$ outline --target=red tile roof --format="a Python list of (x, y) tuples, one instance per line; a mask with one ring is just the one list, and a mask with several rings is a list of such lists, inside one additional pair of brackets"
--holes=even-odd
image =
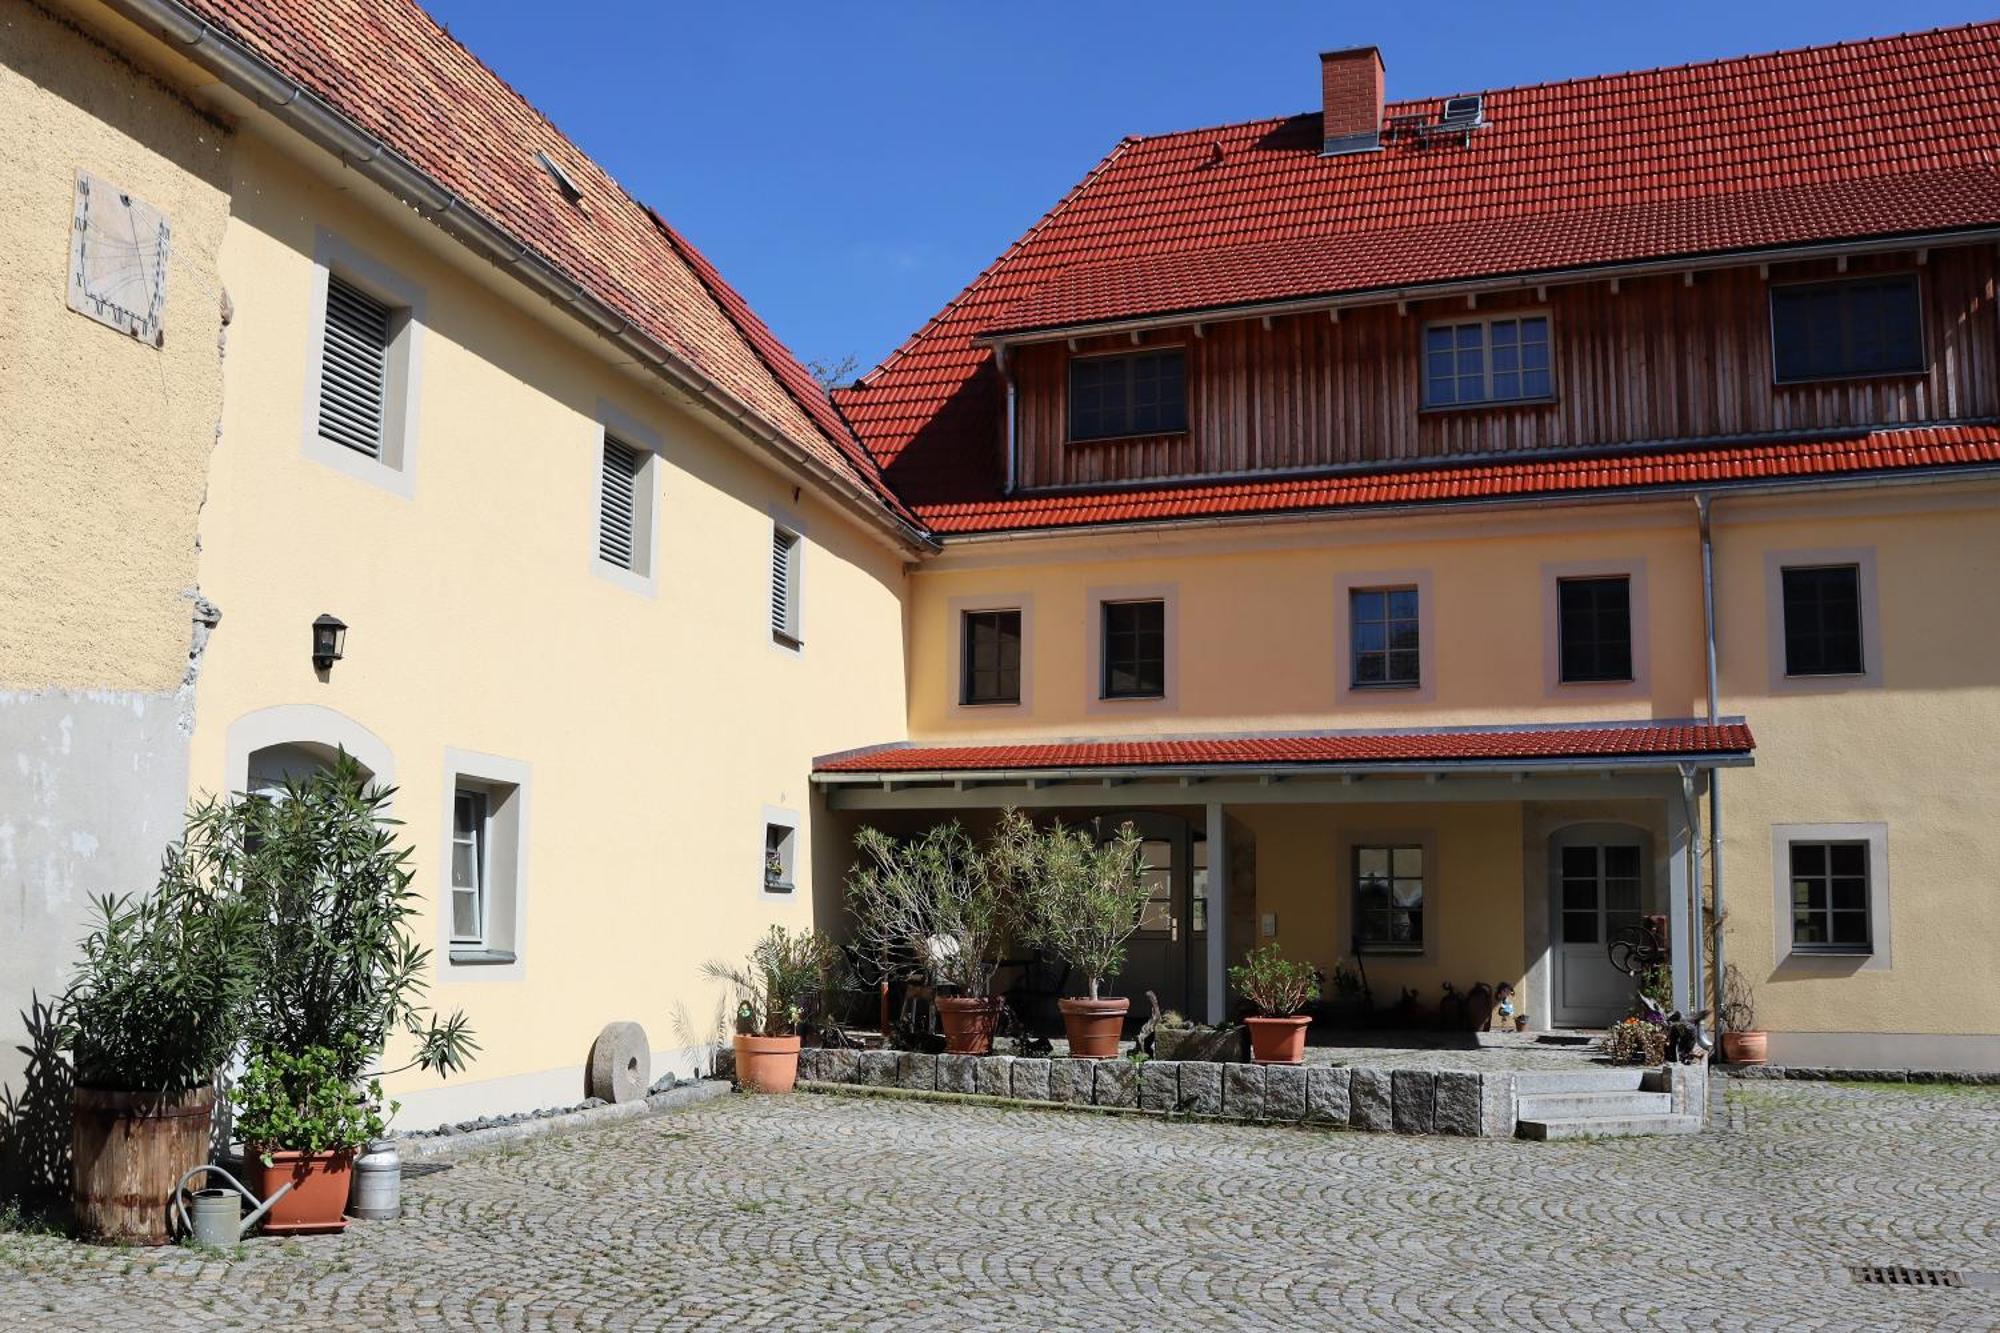
[[(621, 187), (511, 87), (455, 40), (413, 0), (183, 0), (192, 10), (459, 196), (461, 203), (497, 224), (748, 408), (769, 429), (879, 497), (886, 494), (878, 469), (808, 375), (702, 256)], [(582, 188), (583, 209), (567, 203), (535, 156), (544, 151)]]
[(1727, 757), (1748, 757), (1755, 745), (1748, 726), (1738, 720), (1713, 725), (1693, 722), (1573, 725), (1501, 730), (1438, 730), (1201, 739), (1032, 743), (954, 746), (896, 746), (823, 758), (814, 764), (817, 773), (836, 774), (1050, 770), (1155, 767), (1330, 765), (1412, 765), (1458, 761), (1515, 761)]
[[(1034, 227), (869, 377), (834, 397), (895, 488), (922, 515), (963, 511), (1000, 491), (999, 392), (982, 332), (1341, 292), (2000, 223), (2000, 22), (1877, 40), (1487, 93), (1488, 126), (1458, 144), (1321, 158), (1319, 114), (1124, 140)], [(1391, 105), (1390, 114), (1436, 110), (1432, 100)]]
[(2000, 423), (1959, 426), (1852, 431), (1814, 438), (1727, 442), (1509, 460), (1488, 459), (1270, 479), (1146, 486), (1109, 491), (1028, 494), (917, 506), (921, 518), (939, 535), (1304, 511), (1364, 510), (1374, 507), (1485, 500), (1547, 498), (1663, 488), (1719, 487), (1787, 479), (1856, 476), (2000, 463)]

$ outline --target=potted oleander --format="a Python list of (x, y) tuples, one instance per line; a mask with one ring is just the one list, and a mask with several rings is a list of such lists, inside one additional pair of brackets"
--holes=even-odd
[(151, 894), (100, 899), (72, 981), (55, 1006), (57, 1038), (72, 1061), (72, 1190), (75, 1220), (83, 1235), (122, 1243), (163, 1244), (169, 1239), (168, 1198), (182, 1174), (208, 1161), (218, 1073), (237, 1046), (252, 980), (254, 915), (234, 887), (234, 860), (224, 805), (205, 800), (191, 810), (183, 839), (167, 850), (157, 888)]
[(789, 1094), (795, 1086), (801, 1044), (800, 1029), (819, 1013), (836, 988), (841, 965), (840, 949), (829, 939), (807, 927), (795, 933), (774, 925), (740, 966), (713, 960), (703, 966), (704, 974), (728, 984), (735, 993), (737, 1020), (733, 1043), (737, 1084), (747, 1091)]
[(994, 848), (978, 846), (955, 821), (937, 825), (916, 839), (900, 841), (870, 826), (855, 835), (863, 859), (850, 870), (846, 899), (854, 922), (856, 953), (891, 979), (919, 973), (931, 987), (948, 1053), (988, 1054), (1003, 1002), (991, 992), (1001, 944), (1011, 924), (1010, 894), (1012, 862)]
[[(380, 1101), (369, 1092), (374, 1080), (417, 1067), (445, 1077), (466, 1067), (478, 1047), (462, 1011), (441, 1019), (422, 1004), (432, 951), (419, 945), (411, 926), (422, 901), (413, 886), (410, 851), (388, 809), (394, 791), (371, 782), (355, 761), (343, 752), (330, 767), (289, 783), (277, 797), (249, 796), (234, 804), (243, 889), (257, 921), (253, 987), (245, 1026), (250, 1051), (264, 1070), (259, 1093), (274, 1107), (288, 1098), (303, 1120), (274, 1115), (262, 1124), (250, 1168), (260, 1198), (289, 1181), (300, 1200), (284, 1223), (296, 1230), (335, 1230), (344, 1225), (345, 1190), (314, 1181), (322, 1175), (345, 1177), (357, 1143), (339, 1144), (309, 1130), (316, 1116), (334, 1116), (351, 1126), (358, 1107)], [(408, 1059), (392, 1070), (380, 1067), (392, 1040)], [(288, 1142), (292, 1124), (305, 1138)]]
[(1229, 982), (1258, 1012), (1244, 1020), (1250, 1032), (1253, 1062), (1268, 1064), (1297, 1064), (1302, 1062), (1307, 1029), (1312, 1019), (1300, 1011), (1319, 997), (1319, 976), (1309, 964), (1286, 959), (1274, 942), (1253, 950), (1242, 963), (1228, 969)]
[(1116, 1056), (1130, 1004), (1129, 997), (1102, 995), (1103, 984), (1123, 967), (1127, 942), (1137, 928), (1150, 891), (1144, 879), (1140, 838), (1132, 823), (1124, 823), (1110, 840), (1099, 844), (1086, 830), (1066, 828), (1060, 823), (1038, 832), (1026, 817), (1011, 809), (1005, 812), (995, 836), (996, 853), (1008, 864), (1018, 896), (1022, 936), (1029, 945), (1061, 958), (1080, 979), (1086, 993), (1059, 999), (1071, 1057), (1108, 1058)]

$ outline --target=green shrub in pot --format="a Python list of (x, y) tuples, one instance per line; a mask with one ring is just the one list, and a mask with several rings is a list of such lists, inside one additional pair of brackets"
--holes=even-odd
[(254, 981), (255, 910), (236, 890), (238, 862), (229, 806), (209, 799), (191, 808), (183, 837), (164, 856), (159, 881), (152, 894), (100, 898), (71, 983), (55, 1005), (57, 1042), (70, 1054), (74, 1075), (70, 1165), (76, 1222), (83, 1233), (131, 1243), (158, 1244), (168, 1240), (165, 1199), (180, 1175), (207, 1160), (217, 1073), (237, 1047)]
[(1130, 999), (1100, 995), (1101, 985), (1124, 967), (1127, 942), (1138, 927), (1150, 893), (1144, 874), (1140, 835), (1132, 823), (1124, 823), (1109, 840), (1101, 842), (1084, 829), (1065, 828), (1060, 822), (1039, 830), (1016, 809), (1004, 811), (994, 839), (995, 852), (1010, 868), (1010, 879), (1019, 897), (1022, 936), (1029, 945), (1061, 958), (1082, 979), (1086, 995), (1060, 999), (1071, 1056), (1101, 1058), (1115, 1056)]

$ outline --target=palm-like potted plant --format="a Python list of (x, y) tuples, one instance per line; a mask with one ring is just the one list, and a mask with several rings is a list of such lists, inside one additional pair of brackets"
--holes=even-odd
[(1723, 1059), (1731, 1064), (1762, 1065), (1768, 1060), (1768, 1033), (1757, 1028), (1753, 992), (1744, 975), (1732, 964), (1725, 964), (1723, 975), (1723, 998), (1717, 1014), (1722, 1023), (1721, 1048)]
[(704, 974), (729, 984), (735, 992), (737, 1007), (736, 1033), (733, 1040), (737, 1083), (746, 1090), (788, 1094), (795, 1086), (801, 1042), (799, 1031), (824, 1005), (837, 986), (842, 957), (832, 941), (809, 928), (793, 933), (774, 925), (740, 967), (715, 960), (704, 965)]
[(167, 1199), (180, 1175), (208, 1160), (217, 1074), (239, 1042), (244, 1007), (251, 990), (253, 913), (234, 889), (234, 861), (224, 806), (205, 800), (191, 810), (184, 838), (167, 851), (157, 889), (149, 896), (101, 898), (73, 981), (56, 1006), (59, 1039), (73, 1060), (72, 1185), (76, 1222), (84, 1234), (125, 1243), (160, 1244), (168, 1240)]
[(1318, 973), (1308, 964), (1285, 959), (1275, 942), (1253, 950), (1242, 963), (1228, 969), (1230, 984), (1258, 1010), (1257, 1014), (1244, 1020), (1250, 1031), (1253, 1062), (1299, 1064), (1303, 1059), (1306, 1032), (1311, 1020), (1299, 1011), (1319, 997)]
[[(342, 753), (331, 767), (288, 785), (277, 797), (248, 796), (231, 806), (243, 888), (257, 920), (254, 977), (246, 1027), (250, 1048), (298, 1107), (345, 1105), (363, 1100), (364, 1080), (419, 1067), (446, 1076), (465, 1067), (478, 1047), (462, 1012), (441, 1019), (421, 1005), (431, 951), (418, 945), (409, 925), (421, 902), (412, 885), (411, 850), (397, 841), (398, 823), (386, 813), (393, 791), (370, 782), (354, 759)], [(264, 1198), (289, 1179), (304, 1198), (338, 1200), (327, 1213), (291, 1218), (297, 1229), (339, 1229), (346, 1191), (307, 1189), (309, 1178), (323, 1173), (346, 1177), (357, 1143), (318, 1145), (279, 1138), (261, 1141), (250, 1169)], [(392, 1037), (411, 1042), (411, 1059), (392, 1071), (377, 1068)]]
[(996, 854), (1011, 865), (1011, 876), (1019, 896), (1025, 942), (1061, 958), (1082, 980), (1086, 994), (1059, 999), (1071, 1057), (1108, 1058), (1116, 1056), (1130, 998), (1099, 994), (1103, 984), (1123, 967), (1127, 943), (1139, 923), (1149, 892), (1143, 876), (1140, 838), (1132, 823), (1125, 823), (1111, 840), (1099, 845), (1087, 831), (1060, 825), (1039, 833), (1025, 816), (1011, 809), (1004, 813), (995, 838)]
[(855, 841), (865, 860), (850, 871), (846, 896), (854, 922), (858, 956), (871, 960), (886, 975), (920, 971), (937, 993), (935, 1002), (950, 1053), (988, 1054), (1003, 1001), (990, 993), (1001, 941), (1009, 927), (1011, 862), (974, 844), (955, 821), (935, 826), (919, 838), (902, 843), (873, 827), (860, 829)]

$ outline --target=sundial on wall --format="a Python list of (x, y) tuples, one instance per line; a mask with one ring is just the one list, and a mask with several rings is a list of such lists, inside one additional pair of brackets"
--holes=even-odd
[(156, 347), (163, 342), (163, 313), (171, 228), (160, 211), (86, 171), (78, 170), (72, 229), (68, 305), (71, 309)]

